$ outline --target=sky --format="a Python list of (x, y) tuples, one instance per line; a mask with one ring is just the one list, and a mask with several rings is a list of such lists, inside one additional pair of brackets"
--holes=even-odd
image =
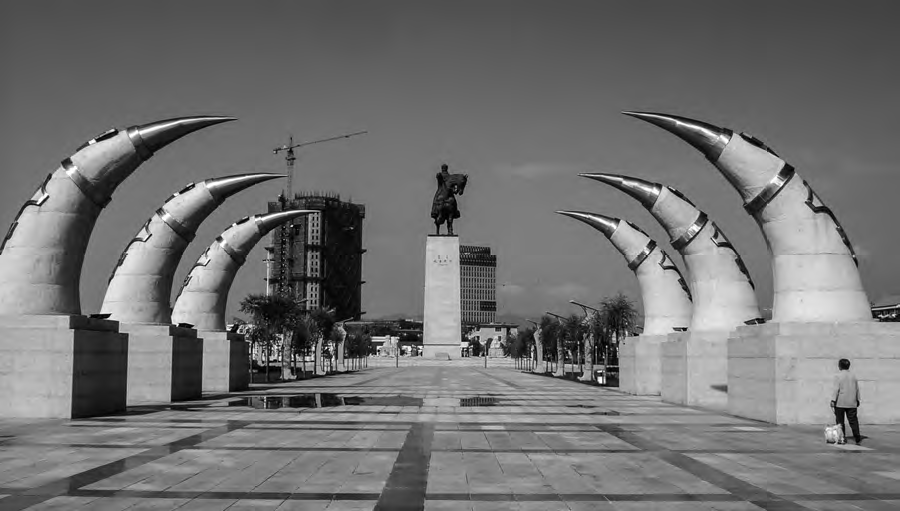
[[(429, 212), (440, 163), (470, 175), (456, 227), (462, 243), (489, 245), (498, 256), (498, 312), (532, 318), (546, 310), (574, 314), (570, 299), (593, 303), (622, 291), (640, 303), (638, 284), (621, 255), (597, 231), (553, 211), (572, 208), (630, 220), (668, 247), (666, 233), (638, 203), (613, 189), (576, 175), (586, 171), (628, 174), (677, 187), (719, 224), (744, 258), (756, 284), (761, 307), (772, 307), (771, 265), (764, 239), (734, 190), (700, 153), (659, 128), (619, 114), (623, 109), (678, 114), (753, 134), (791, 163), (839, 218), (859, 254), (861, 274), (871, 302), (900, 293), (897, 223), (898, 71), (898, 2), (760, 1), (753, 2), (673, 1), (228, 1), (154, 2), (17, 0), (0, 3), (0, 224), (8, 225), (45, 176), (85, 141), (113, 126), (121, 128), (187, 114), (233, 115), (241, 120), (200, 131), (163, 149), (121, 185), (95, 225), (82, 275), (82, 311), (98, 312), (110, 273), (126, 244), (169, 195), (190, 182), (236, 173), (284, 170), (284, 160), (271, 152), (293, 135), (296, 142), (367, 129), (368, 135), (301, 150), (295, 170), (295, 189), (333, 191), (366, 206), (363, 308), (368, 318), (422, 314), (425, 238), (434, 229)], [(180, 264), (174, 289), (209, 243), (235, 219), (262, 212), (283, 186), (277, 181), (259, 185), (230, 199), (204, 223)], [(235, 279), (228, 301), (229, 319), (247, 294), (264, 292), (264, 244), (258, 244)]]

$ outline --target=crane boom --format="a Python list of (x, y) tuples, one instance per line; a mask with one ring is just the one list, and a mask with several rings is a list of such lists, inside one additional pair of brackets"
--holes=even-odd
[(293, 193), (293, 169), (296, 158), (294, 153), (294, 149), (316, 144), (344, 139), (368, 133), (367, 129), (356, 132), (314, 140), (301, 142), (296, 144), (293, 143), (293, 136), (289, 137), (289, 143), (273, 150), (273, 154), (277, 154), (283, 151), (287, 151), (285, 158), (287, 166), (287, 184), (286, 197), (291, 200)]

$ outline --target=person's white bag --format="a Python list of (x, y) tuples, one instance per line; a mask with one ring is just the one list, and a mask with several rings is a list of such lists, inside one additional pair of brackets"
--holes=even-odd
[(825, 437), (826, 442), (830, 444), (843, 444), (844, 442), (843, 434), (842, 429), (840, 425), (834, 424), (836, 425), (830, 425), (825, 427), (824, 431)]

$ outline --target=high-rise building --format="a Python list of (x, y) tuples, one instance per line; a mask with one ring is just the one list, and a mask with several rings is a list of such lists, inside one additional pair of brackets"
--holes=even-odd
[(305, 299), (306, 309), (333, 309), (336, 320), (359, 319), (361, 314), (362, 258), (365, 251), (362, 246), (362, 226), (365, 213), (365, 205), (341, 201), (338, 194), (308, 193), (297, 193), (289, 203), (283, 196), (277, 201), (268, 203), (269, 212), (297, 209), (316, 210), (314, 213), (294, 219), (292, 223), (272, 231), (272, 246), (268, 248), (267, 291), (272, 294), (287, 293), (299, 300)]
[(463, 325), (473, 325), (494, 323), (496, 318), (496, 255), (491, 254), (491, 248), (482, 246), (460, 245), (460, 284), (461, 316)]

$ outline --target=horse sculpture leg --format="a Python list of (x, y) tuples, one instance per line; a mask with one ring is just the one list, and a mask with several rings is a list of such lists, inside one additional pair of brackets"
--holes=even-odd
[(448, 235), (454, 235), (453, 228), (453, 221), (452, 217), (451, 217), (447, 219), (447, 223)]

